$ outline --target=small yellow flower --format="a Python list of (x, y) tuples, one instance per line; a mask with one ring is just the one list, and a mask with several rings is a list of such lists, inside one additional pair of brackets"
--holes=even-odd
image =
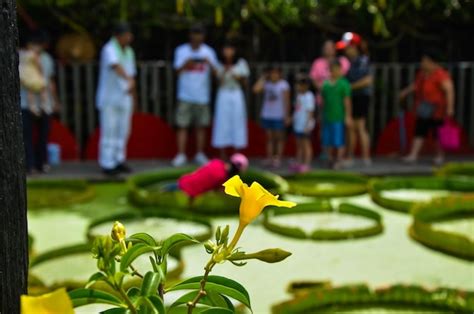
[(71, 301), (64, 287), (49, 293), (39, 296), (35, 296), (21, 295), (21, 313), (24, 314), (74, 314), (73, 306)]
[(115, 221), (115, 222), (112, 229), (111, 234), (112, 239), (118, 242), (123, 242), (121, 241), (125, 240), (126, 234), (126, 230), (123, 224), (118, 221)]
[(238, 175), (236, 175), (223, 184), (226, 194), (236, 197), (241, 197), (240, 212), (240, 220), (242, 224), (247, 225), (253, 221), (262, 211), (267, 206), (271, 205), (281, 207), (294, 207), (296, 204), (292, 202), (278, 200), (278, 195), (274, 195), (269, 192), (257, 182), (253, 182), (250, 187), (242, 181)]

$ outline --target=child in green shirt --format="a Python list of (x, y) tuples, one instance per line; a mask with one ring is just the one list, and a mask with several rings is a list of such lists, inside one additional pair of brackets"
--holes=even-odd
[(336, 156), (332, 166), (337, 169), (341, 167), (345, 150), (345, 128), (350, 126), (352, 122), (351, 103), (351, 87), (349, 81), (342, 76), (341, 66), (338, 61), (333, 61), (330, 65), (330, 78), (323, 83), (321, 93), (323, 100), (323, 116), (322, 143), (330, 160), (334, 160), (333, 154), (334, 149)]

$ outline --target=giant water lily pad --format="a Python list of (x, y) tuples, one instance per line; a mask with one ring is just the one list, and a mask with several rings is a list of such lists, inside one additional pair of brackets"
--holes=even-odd
[[(87, 282), (92, 274), (97, 273), (97, 260), (93, 258), (89, 243), (79, 245), (64, 247), (57, 250), (53, 250), (38, 256), (32, 260), (31, 273), (36, 278), (48, 287), (53, 287), (64, 286), (71, 288), (83, 287)], [(171, 277), (175, 277), (181, 273), (183, 265), (179, 260), (172, 256), (168, 260), (168, 269)], [(151, 270), (151, 265), (148, 256), (145, 255), (138, 258), (133, 264), (136, 269), (145, 274), (147, 270)], [(133, 278), (129, 278), (130, 285), (133, 283)]]
[(272, 307), (272, 314), (333, 313), (429, 313), (472, 313), (474, 309), (474, 293), (470, 292), (447, 288), (427, 289), (421, 286), (409, 285), (396, 285), (373, 290), (364, 284), (337, 287), (325, 286), (302, 288), (294, 292), (293, 299), (280, 303)]
[[(195, 212), (206, 214), (238, 214), (239, 199), (223, 193), (223, 188), (208, 192), (195, 198), (191, 207), (188, 197), (180, 191), (168, 191), (162, 188), (172, 182), (176, 182), (180, 176), (195, 170), (195, 168), (182, 168), (180, 169), (170, 169), (158, 171), (154, 173), (139, 174), (131, 177), (128, 182), (129, 189), (128, 196), (131, 203), (138, 206), (151, 206), (163, 208), (177, 209), (188, 209)], [(268, 172), (253, 170), (249, 170), (241, 175), (243, 181), (249, 184), (256, 181), (269, 190), (276, 194), (282, 194), (288, 191), (288, 186), (285, 180), (279, 176)]]
[(28, 209), (50, 207), (67, 206), (88, 201), (94, 198), (95, 194), (95, 189), (83, 180), (54, 180), (34, 180), (28, 181), (27, 185)]
[(270, 208), (265, 211), (264, 226), (270, 231), (284, 235), (297, 238), (311, 238), (317, 240), (337, 240), (357, 238), (375, 235), (383, 231), (382, 221), (380, 215), (375, 212), (365, 208), (349, 204), (343, 203), (336, 207), (331, 206), (329, 202), (315, 203), (302, 204), (290, 209), (282, 208)]
[(402, 212), (408, 212), (412, 206), (421, 201), (428, 201), (435, 197), (459, 194), (469, 192), (474, 192), (474, 178), (468, 177), (434, 177), (428, 176), (426, 177), (390, 177), (379, 179), (372, 179), (369, 185), (369, 190), (372, 200), (379, 205), (386, 208)]
[(182, 212), (176, 209), (166, 210), (144, 209), (140, 211), (125, 212), (104, 217), (91, 222), (88, 228), (87, 235), (90, 239), (103, 235), (109, 234), (115, 221), (119, 221), (126, 226), (127, 235), (144, 232), (153, 236), (157, 241), (161, 241), (176, 233), (184, 233), (192, 237), (201, 241), (207, 240), (211, 236), (212, 230), (212, 225), (205, 218), (188, 213)]
[(412, 238), (429, 247), (451, 255), (469, 260), (474, 261), (474, 194), (467, 194), (436, 199), (431, 202), (425, 203), (419, 203), (415, 205), (412, 210), (413, 216), (413, 223), (410, 229), (410, 234)]
[(351, 173), (344, 173), (332, 171), (316, 171), (303, 174), (294, 175), (287, 178), (289, 185), (289, 194), (317, 197), (334, 197), (351, 196), (363, 194), (367, 192), (367, 186), (368, 178), (359, 174)]

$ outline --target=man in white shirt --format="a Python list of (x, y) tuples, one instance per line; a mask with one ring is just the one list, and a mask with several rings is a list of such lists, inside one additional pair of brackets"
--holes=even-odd
[(102, 47), (100, 59), (100, 66), (99, 79), (96, 97), (96, 101), (97, 107), (100, 112), (100, 122), (101, 132), (99, 146), (99, 163), (105, 175), (115, 175), (121, 172), (131, 172), (130, 168), (125, 164), (126, 156), (126, 148), (131, 125), (131, 120), (136, 94), (135, 86), (136, 66), (135, 55), (133, 49), (129, 46), (133, 39), (133, 35), (129, 26), (127, 23), (120, 23), (115, 26), (113, 37)]
[(187, 141), (188, 129), (193, 126), (196, 128), (196, 140), (197, 151), (195, 157), (195, 162), (201, 165), (209, 161), (204, 153), (205, 143), (205, 128), (210, 125), (210, 108), (209, 108), (211, 88), (211, 76), (217, 67), (218, 61), (214, 50), (204, 43), (205, 35), (205, 31), (202, 25), (194, 25), (190, 31), (190, 42), (179, 46), (175, 49), (174, 64), (174, 68), (178, 74), (176, 124), (178, 128), (177, 137), (178, 154), (172, 161), (173, 166), (177, 167), (186, 164), (187, 160), (185, 153)]

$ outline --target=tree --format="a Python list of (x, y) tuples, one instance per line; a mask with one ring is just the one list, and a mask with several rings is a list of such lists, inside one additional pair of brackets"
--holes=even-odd
[(16, 16), (16, 6), (14, 0), (0, 0), (0, 148), (0, 313), (16, 314), (20, 312), (20, 295), (26, 293), (27, 287), (28, 254), (27, 245), (26, 189), (25, 185), (24, 150), (21, 128), (19, 97), (18, 55), (17, 50), (18, 34)]

